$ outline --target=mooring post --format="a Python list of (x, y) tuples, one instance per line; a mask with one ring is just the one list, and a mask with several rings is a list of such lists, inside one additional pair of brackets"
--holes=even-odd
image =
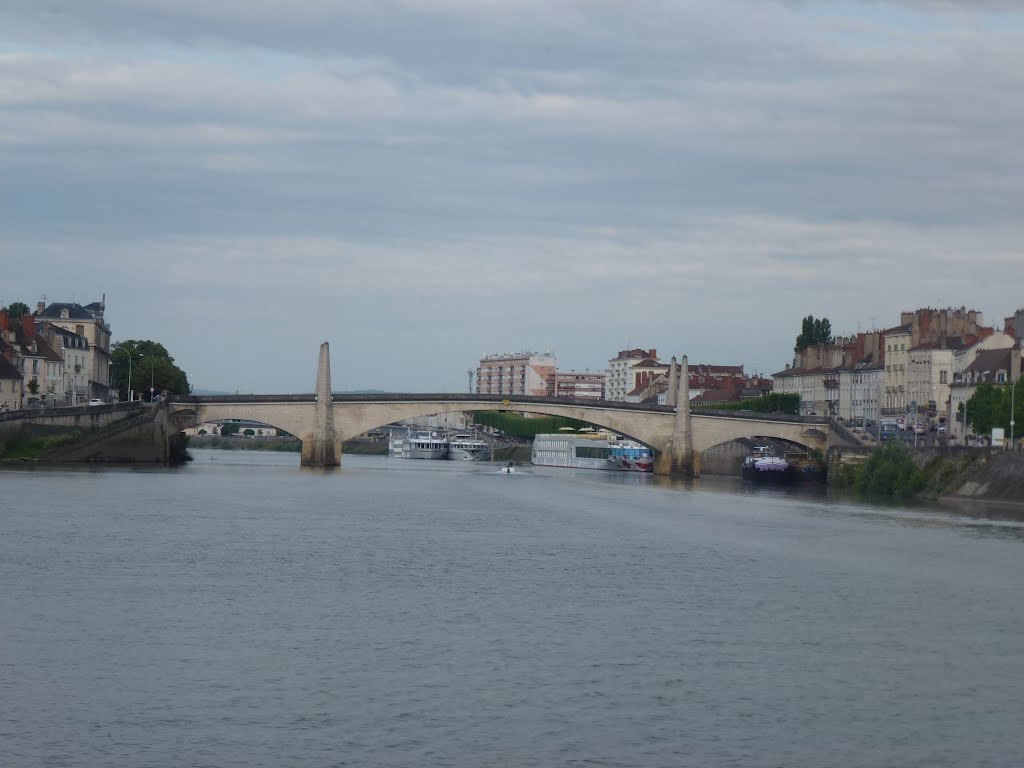
[(314, 410), (314, 418), (311, 433), (303, 439), (301, 465), (306, 466), (327, 467), (340, 465), (340, 444), (337, 438), (334, 424), (330, 369), (329, 343), (325, 341), (320, 348), (316, 385), (316, 400)]

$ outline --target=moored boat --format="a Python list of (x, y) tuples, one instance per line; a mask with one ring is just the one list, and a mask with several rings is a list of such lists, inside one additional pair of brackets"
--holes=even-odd
[(533, 465), (570, 468), (646, 472), (653, 472), (653, 453), (651, 449), (636, 441), (621, 438), (613, 433), (602, 431), (587, 432), (585, 430), (578, 433), (538, 434), (533, 440), (532, 459)]
[(437, 433), (426, 430), (421, 430), (410, 435), (403, 441), (402, 454), (404, 458), (417, 459), (447, 459), (449, 443), (446, 437)]
[(619, 440), (609, 445), (610, 457), (616, 469), (625, 471), (648, 472), (653, 472), (653, 453), (650, 448), (638, 442), (631, 440)]
[(810, 482), (824, 482), (826, 478), (826, 467), (823, 462), (816, 460), (805, 451), (793, 451), (784, 453), (785, 460), (790, 464), (796, 480)]
[(459, 461), (482, 461), (490, 458), (490, 447), (487, 442), (471, 435), (461, 435), (457, 434), (451, 438), (449, 442), (448, 459)]
[(754, 446), (744, 460), (742, 466), (742, 475), (744, 479), (759, 482), (791, 482), (796, 476), (793, 466), (783, 458), (776, 456), (771, 446)]

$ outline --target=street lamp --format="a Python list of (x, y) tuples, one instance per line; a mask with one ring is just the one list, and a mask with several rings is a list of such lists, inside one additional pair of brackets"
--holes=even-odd
[(129, 364), (127, 384), (128, 394), (128, 401), (131, 402), (133, 398), (133, 395), (131, 383), (132, 356), (129, 350), (126, 347), (118, 346), (115, 351), (123, 351), (129, 356)]
[[(1014, 407), (1015, 397), (1016, 381), (1011, 386), (1011, 402), (1009, 426), (1010, 426), (1010, 442), (1011, 450), (1016, 451), (1016, 446), (1014, 442), (1014, 427), (1015, 423), (1014, 418)], [(1020, 377), (1018, 375), (1018, 382)]]
[[(155, 358), (152, 354), (147, 358), (150, 359), (151, 365), (150, 399), (151, 403), (155, 392), (154, 387), (154, 376)], [(142, 353), (138, 353), (140, 359), (146, 357), (146, 355)]]

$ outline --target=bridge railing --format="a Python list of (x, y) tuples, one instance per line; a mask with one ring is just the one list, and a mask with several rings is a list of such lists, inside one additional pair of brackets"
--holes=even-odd
[[(483, 403), (506, 408), (528, 410), (529, 405), (550, 405), (596, 409), (658, 413), (675, 413), (674, 406), (581, 398), (458, 393), (336, 393), (331, 396), (334, 403), (440, 402)], [(217, 404), (315, 403), (315, 393), (299, 394), (172, 396), (170, 404), (212, 405)], [(691, 415), (804, 424), (829, 424), (828, 417), (792, 415), (779, 412), (769, 413), (754, 411), (691, 408)]]

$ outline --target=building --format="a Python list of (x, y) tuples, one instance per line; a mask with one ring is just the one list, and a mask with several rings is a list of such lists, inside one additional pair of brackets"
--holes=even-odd
[(5, 354), (23, 378), (22, 392), (26, 404), (37, 401), (52, 404), (65, 401), (64, 392), (63, 358), (36, 329), (35, 318), (29, 313), (20, 318), (10, 318), (5, 310), (0, 312), (0, 332)]
[[(863, 425), (869, 422), (878, 422), (882, 415), (881, 400), (883, 396), (886, 378), (885, 367), (880, 363), (867, 363), (842, 370), (840, 377), (840, 392), (839, 417), (851, 424)], [(849, 397), (845, 395), (849, 390)]]
[(947, 413), (948, 419), (949, 439), (966, 444), (968, 431), (965, 422), (965, 413), (968, 401), (972, 398), (980, 385), (985, 384), (1001, 385), (1015, 382), (1021, 376), (1021, 346), (981, 350), (962, 372), (956, 373), (951, 387)]
[(656, 349), (645, 350), (640, 348), (619, 351), (616, 356), (608, 361), (608, 367), (606, 371), (606, 385), (605, 396), (608, 401), (627, 401), (627, 395), (632, 392), (642, 383), (633, 369), (637, 366), (642, 366), (637, 374), (649, 374), (659, 362)]
[(520, 352), (522, 353), (488, 355), (480, 360), (476, 373), (476, 389), (478, 394), (524, 395), (553, 397), (555, 392), (556, 359), (551, 353)]
[(19, 369), (13, 364), (13, 348), (9, 345), (0, 340), (0, 412), (18, 410), (22, 407), (24, 395), (24, 379)]
[(602, 372), (592, 373), (588, 371), (583, 373), (572, 371), (565, 372), (555, 371), (555, 397), (578, 399), (592, 399), (601, 400), (605, 399), (605, 390), (606, 374)]
[(884, 393), (881, 401), (882, 405), (881, 409), (882, 415), (907, 414), (909, 407), (908, 387), (909, 351), (914, 346), (912, 327), (909, 323), (888, 329), (882, 332), (884, 343)]
[(88, 399), (95, 398), (109, 400), (111, 396), (109, 373), (110, 365), (110, 329), (104, 320), (105, 294), (103, 300), (84, 307), (76, 303), (53, 303), (46, 307), (42, 301), (37, 304), (36, 319), (73, 332), (87, 339), (88, 351), (84, 373)]
[(89, 388), (88, 383), (89, 349), (88, 340), (83, 336), (51, 323), (43, 323), (39, 331), (53, 349), (63, 358), (63, 402), (70, 405), (80, 404), (87, 401)]

